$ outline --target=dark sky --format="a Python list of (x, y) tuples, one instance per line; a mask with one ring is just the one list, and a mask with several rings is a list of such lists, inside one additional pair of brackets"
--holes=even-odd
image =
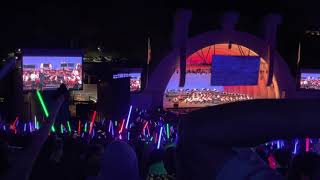
[(186, 2), (181, 3), (172, 1), (171, 5), (167, 2), (155, 4), (147, 3), (140, 1), (130, 1), (131, 3), (123, 2), (122, 6), (111, 4), (92, 7), (90, 3), (84, 4), (68, 4), (62, 7), (50, 3), (38, 5), (25, 5), (5, 7), (0, 13), (1, 27), (0, 42), (0, 46), (2, 53), (11, 48), (25, 47), (26, 48), (66, 48), (70, 47), (70, 41), (74, 40), (79, 48), (84, 48), (102, 46), (106, 52), (116, 52), (128, 58), (132, 61), (141, 62), (145, 60), (146, 48), (146, 40), (149, 35), (152, 39), (153, 55), (155, 59), (160, 59), (167, 51), (170, 47), (170, 39), (172, 28), (172, 21), (174, 13), (178, 7), (192, 8), (193, 12), (193, 17), (190, 28), (190, 36), (203, 32), (216, 29), (219, 25), (218, 20), (222, 12), (229, 10), (236, 10), (240, 12), (241, 16), (237, 28), (242, 31), (246, 31), (258, 35), (260, 34), (260, 22), (264, 14), (272, 12), (277, 12), (283, 15), (283, 23), (280, 28), (278, 33), (279, 37), (278, 48), (281, 54), (293, 68), (296, 61), (296, 52), (298, 41), (303, 30), (310, 25), (317, 25), (317, 21), (320, 22), (320, 14), (316, 6), (312, 2), (304, 3), (286, 0), (252, 1), (225, 0), (218, 3), (202, 1)]

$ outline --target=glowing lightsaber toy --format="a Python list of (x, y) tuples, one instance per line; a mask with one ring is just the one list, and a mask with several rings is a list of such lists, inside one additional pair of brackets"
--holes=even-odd
[(111, 128), (112, 126), (112, 136), (114, 136), (114, 131), (113, 122)]
[(84, 128), (84, 131), (86, 134), (87, 130), (87, 123), (86, 121)]
[(32, 131), (32, 127), (31, 122), (29, 122), (29, 127), (31, 133)]
[(125, 123), (125, 119), (123, 119), (120, 130), (119, 129), (119, 133), (120, 135), (123, 131), (124, 123)]
[(51, 131), (55, 133), (56, 131), (54, 125), (54, 123), (51, 127)]
[(112, 122), (110, 119), (109, 123), (108, 132), (110, 133)]
[(306, 152), (309, 152), (310, 150), (310, 138), (308, 136), (306, 139)]
[(14, 122), (13, 122), (11, 126), (15, 129), (16, 129), (16, 127), (18, 124), (19, 120), (19, 116), (16, 116), (16, 118)]
[(71, 134), (71, 127), (69, 121), (67, 121), (68, 129)]
[(62, 123), (60, 127), (61, 133), (62, 135), (64, 131), (63, 132), (63, 127)]
[(148, 136), (150, 136), (150, 131), (148, 126), (147, 125)]
[(129, 111), (126, 124), (125, 128), (128, 129), (129, 122), (131, 114), (132, 109), (132, 105), (131, 104)]
[(79, 119), (78, 126), (78, 136), (80, 136), (81, 132), (81, 123)]
[(295, 143), (294, 150), (293, 154), (296, 154), (297, 152), (298, 139), (297, 141), (296, 139)]
[(45, 104), (42, 96), (39, 90), (37, 90), (36, 93), (41, 105), (43, 110), (46, 117), (47, 119), (49, 117), (49, 113)]
[(163, 127), (161, 127), (160, 130), (159, 139), (158, 140), (157, 149), (160, 149), (161, 138), (162, 136)]
[(170, 137), (170, 135), (169, 124), (166, 124), (167, 130), (167, 139), (171, 138)]
[(89, 134), (91, 134), (94, 123), (94, 121), (96, 117), (96, 111), (94, 111), (90, 125)]
[(145, 130), (148, 124), (148, 122), (146, 122), (143, 128), (144, 137), (145, 135), (146, 137), (146, 130)]
[(37, 119), (35, 115), (34, 122), (35, 129), (37, 129)]
[(145, 130), (148, 124), (148, 122), (146, 122), (143, 128), (143, 130)]

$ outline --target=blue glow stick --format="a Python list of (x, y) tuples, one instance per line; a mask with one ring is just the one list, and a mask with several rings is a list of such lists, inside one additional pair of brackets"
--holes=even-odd
[(37, 119), (35, 115), (34, 122), (35, 129), (37, 129)]
[(277, 144), (277, 149), (280, 149), (280, 141), (278, 139)]
[(128, 132), (128, 140), (130, 140), (130, 132)]
[(112, 136), (114, 136), (114, 131), (113, 122), (111, 126), (112, 130)]
[(3, 130), (6, 131), (6, 127), (7, 126), (3, 125)]
[(108, 132), (110, 133), (112, 123), (111, 119), (109, 123)]
[(32, 131), (32, 127), (31, 122), (29, 122), (29, 127), (31, 133)]
[(132, 105), (131, 104), (129, 111), (126, 124), (125, 128), (128, 129), (129, 122), (131, 114), (132, 109)]
[(298, 139), (297, 141), (296, 139), (295, 143), (294, 150), (293, 154), (296, 154), (297, 152)]
[(160, 144), (162, 135), (163, 127), (161, 127), (160, 130), (159, 139), (158, 140), (157, 149), (160, 149)]
[(26, 122), (24, 125), (24, 133), (26, 130)]

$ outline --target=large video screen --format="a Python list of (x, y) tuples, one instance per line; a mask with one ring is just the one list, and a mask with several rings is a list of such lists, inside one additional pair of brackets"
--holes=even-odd
[(320, 90), (320, 70), (301, 70), (300, 77), (300, 87), (301, 89), (312, 90)]
[(118, 73), (113, 75), (113, 79), (125, 78), (130, 77), (130, 92), (139, 92), (141, 89), (141, 73)]
[(249, 85), (257, 85), (258, 81), (259, 72), (260, 64), (260, 57), (256, 56), (231, 56), (217, 55), (213, 55), (212, 63), (211, 84), (217, 86), (226, 86)]
[(82, 57), (67, 57), (45, 56), (23, 56), (23, 90), (56, 90), (63, 82), (67, 87), (69, 89), (74, 90), (82, 88)]

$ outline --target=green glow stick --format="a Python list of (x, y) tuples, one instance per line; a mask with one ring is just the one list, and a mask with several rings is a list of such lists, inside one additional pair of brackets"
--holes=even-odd
[(84, 132), (87, 132), (87, 122), (85, 123)]
[(55, 133), (56, 130), (55, 129), (54, 125), (51, 126), (51, 131)]
[(39, 90), (37, 90), (36, 93), (41, 105), (47, 119), (49, 117), (49, 113), (43, 99), (41, 94)]
[(68, 128), (70, 133), (71, 133), (71, 127), (69, 121), (67, 121)]
[(166, 124), (167, 128), (167, 139), (171, 138), (170, 137), (169, 124)]

